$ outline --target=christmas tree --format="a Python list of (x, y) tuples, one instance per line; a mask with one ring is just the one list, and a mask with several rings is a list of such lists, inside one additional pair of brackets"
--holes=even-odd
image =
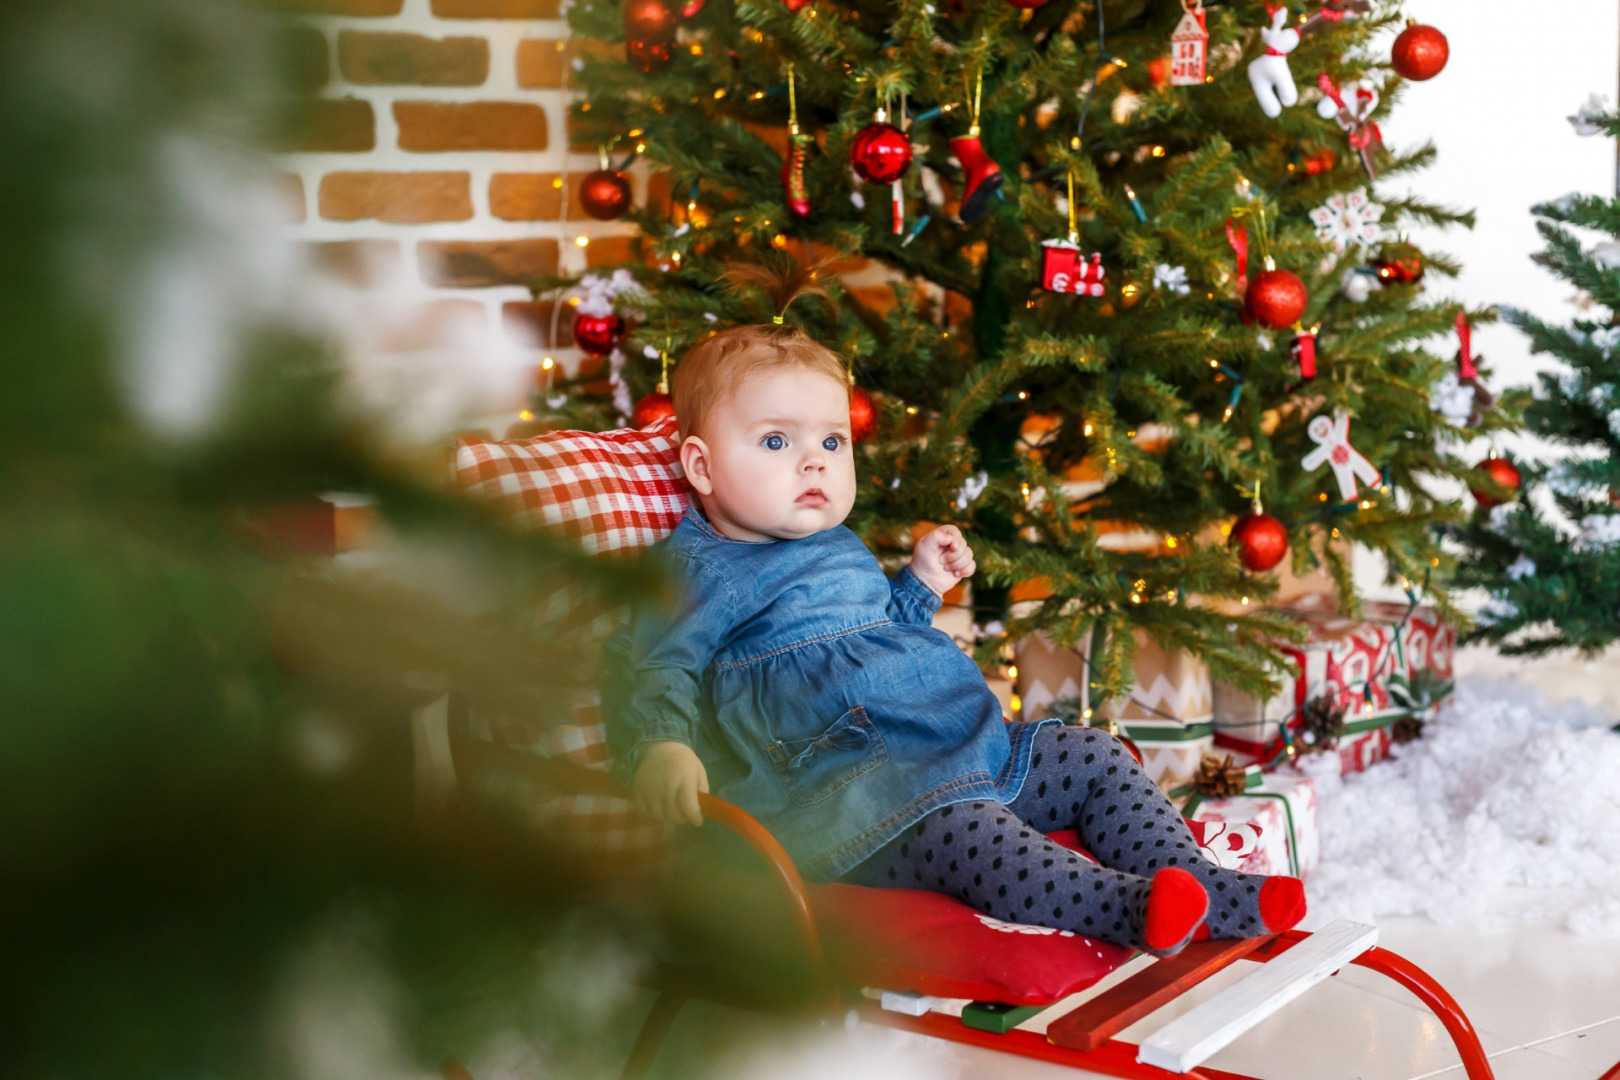
[[(1398, 22), (1397, 6), (1338, 0), (1305, 12), (1248, 2), (1212, 6), (1110, 1), (697, 0), (678, 10), (662, 0), (581, 0), (568, 13), (576, 33), (625, 45), (625, 58), (586, 57), (572, 121), (576, 139), (646, 163), (660, 194), (630, 216), (640, 228), (636, 282), (606, 306), (601, 279), (587, 284), (592, 352), (613, 357), (619, 404), (588, 394), (590, 373), (550, 399), (554, 421), (610, 426), (636, 397), (656, 416), (655, 389), (668, 362), (718, 326), (767, 319), (762, 297), (726, 294), (718, 282), (729, 261), (829, 258), (846, 283), (829, 307), (806, 306), (788, 316), (850, 359), (857, 414), (876, 402), (876, 430), (861, 446), (861, 493), (850, 524), (881, 557), (900, 554), (916, 521), (957, 522), (970, 532), (982, 569), (972, 584), (977, 623), (1007, 620), (1008, 599), (1033, 599), (1006, 628), (1073, 641), (1090, 627), (1103, 697), (1123, 689), (1137, 629), (1206, 658), (1217, 676), (1249, 689), (1266, 683), (1267, 637), (1282, 630), (1256, 603), (1271, 591), (1265, 571), (1287, 555), (1299, 571), (1324, 565), (1353, 609), (1347, 541), (1366, 545), (1445, 607), (1437, 527), (1457, 513), (1425, 490), (1423, 478), (1467, 473), (1447, 446), (1458, 430), (1430, 408), (1429, 389), (1446, 365), (1417, 344), (1451, 326), (1458, 307), (1421, 299), (1418, 278), (1455, 273), (1444, 257), (1399, 242), (1403, 223), (1472, 224), (1469, 214), (1372, 191), (1377, 183), (1424, 167), (1434, 150), (1385, 148), (1377, 124), (1406, 86), (1373, 40)], [(1429, 78), (1444, 61), (1445, 39), (1429, 27), (1403, 33), (1392, 62), (1411, 79)], [(620, 214), (624, 201), (592, 195), (616, 171), (610, 166), (580, 189), (595, 213)], [(560, 278), (535, 283), (540, 294), (581, 286)]]
[[(1555, 326), (1527, 312), (1504, 308), (1503, 316), (1529, 336), (1533, 352), (1554, 356), (1564, 368), (1539, 374), (1534, 400), (1524, 409), (1527, 427), (1559, 451), (1550, 460), (1514, 463), (1497, 456), (1482, 463), (1474, 487), (1477, 510), (1461, 534), (1467, 553), (1458, 573), (1458, 583), (1489, 589), (1491, 600), (1476, 617), (1475, 638), (1491, 642), (1507, 653), (1535, 655), (1570, 646), (1591, 655), (1620, 637), (1620, 467), (1614, 452), (1620, 441), (1620, 369), (1615, 358), (1620, 335), (1615, 313), (1620, 311), (1620, 198), (1569, 194), (1532, 208), (1548, 247), (1534, 259), (1581, 290), (1594, 312), (1565, 326)], [(1620, 119), (1595, 100), (1570, 119), (1581, 135), (1620, 135)], [(1588, 230), (1610, 238), (1591, 245), (1577, 230)], [(1536, 506), (1531, 494), (1544, 492), (1553, 507)]]

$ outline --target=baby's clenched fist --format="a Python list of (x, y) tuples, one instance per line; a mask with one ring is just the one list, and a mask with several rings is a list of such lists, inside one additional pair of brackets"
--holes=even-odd
[(973, 553), (960, 530), (954, 524), (935, 528), (920, 539), (914, 547), (911, 565), (912, 572), (934, 592), (942, 596), (964, 578), (972, 576), (976, 568)]

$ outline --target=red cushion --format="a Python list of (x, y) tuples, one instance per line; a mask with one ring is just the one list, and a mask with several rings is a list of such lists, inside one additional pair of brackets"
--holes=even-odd
[(679, 462), (674, 419), (670, 418), (641, 431), (621, 430), (597, 433), (574, 431), (551, 432), (529, 439), (505, 441), (464, 438), (458, 442), (455, 462), (458, 482), (471, 493), (496, 499), (523, 525), (554, 527), (592, 553), (653, 545), (672, 531), (691, 502), (691, 492)]
[(1100, 942), (1070, 932), (1003, 922), (977, 912), (956, 899), (931, 891), (829, 884), (811, 887), (811, 899), (834, 972), (845, 985), (912, 991), (939, 997), (1000, 1002), (1013, 1005), (1047, 1005), (1090, 986), (1126, 962), (1133, 953), (1129, 948)]

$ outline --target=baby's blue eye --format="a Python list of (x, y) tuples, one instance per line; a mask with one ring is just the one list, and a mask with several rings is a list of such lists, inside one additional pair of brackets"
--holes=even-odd
[(829, 452), (835, 452), (841, 448), (842, 441), (838, 435), (830, 435), (823, 440), (823, 448)]
[(779, 451), (785, 448), (786, 444), (784, 437), (778, 434), (772, 434), (765, 437), (762, 441), (762, 445), (767, 449), (773, 451)]

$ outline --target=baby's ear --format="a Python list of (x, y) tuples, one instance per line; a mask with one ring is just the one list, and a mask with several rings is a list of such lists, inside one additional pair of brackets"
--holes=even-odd
[(713, 483), (709, 468), (709, 450), (703, 440), (696, 436), (689, 436), (683, 441), (680, 451), (680, 461), (689, 483), (698, 494), (707, 496), (713, 493)]

